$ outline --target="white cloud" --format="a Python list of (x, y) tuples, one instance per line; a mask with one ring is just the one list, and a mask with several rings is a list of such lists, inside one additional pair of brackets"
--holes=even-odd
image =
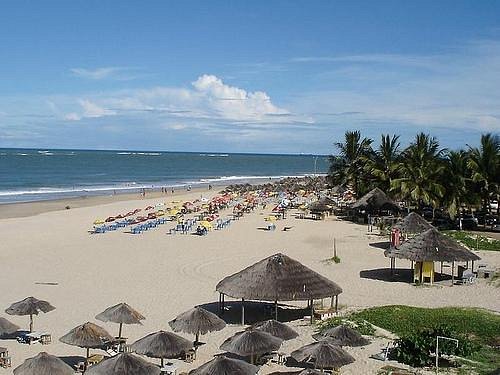
[(125, 67), (104, 67), (100, 68), (93, 69), (79, 68), (74, 68), (70, 69), (71, 73), (76, 76), (82, 78), (94, 80), (114, 79), (115, 80), (130, 80), (136, 78), (136, 75), (132, 74), (131, 75), (131, 71), (136, 69)]

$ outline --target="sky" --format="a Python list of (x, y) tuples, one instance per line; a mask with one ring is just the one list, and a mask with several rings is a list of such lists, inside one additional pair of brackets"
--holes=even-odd
[(41, 1), (5, 0), (0, 3), (0, 147), (64, 148), (281, 153), (333, 153), (333, 142), (341, 141), (346, 130), (359, 130), (377, 144), (381, 134), (399, 134), (403, 145), (408, 144), (419, 131), (438, 137), (443, 147), (453, 148), (478, 145), (481, 133), (500, 133), (500, 1), (477, 0), (361, 1), (281, 1), (277, 0), (229, 1), (139, 1), (53, 0)]

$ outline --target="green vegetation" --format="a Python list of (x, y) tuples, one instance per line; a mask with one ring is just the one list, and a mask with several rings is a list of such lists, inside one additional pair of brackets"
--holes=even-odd
[[(429, 342), (428, 338), (437, 332), (428, 330), (446, 330), (446, 334), (460, 338), (464, 342), (468, 342), (467, 347), (457, 353), (464, 355), (467, 360), (462, 363), (462, 373), (469, 373), (473, 370), (481, 374), (488, 374), (500, 367), (500, 320), (500, 316), (482, 309), (470, 308), (457, 308), (451, 307), (430, 309), (396, 305), (370, 308), (353, 314), (347, 319), (365, 320), (374, 325), (392, 332), (405, 339), (404, 345), (411, 351), (412, 345), (418, 345), (421, 350), (428, 350)], [(420, 340), (425, 340), (423, 344)]]
[(448, 236), (456, 240), (466, 246), (470, 249), (476, 250), (481, 250), (500, 251), (500, 240), (496, 240), (492, 238), (470, 232), (462, 231), (444, 231), (443, 233)]
[(375, 187), (378, 187), (395, 198), (405, 201), (411, 206), (421, 209), (427, 205), (435, 209), (444, 208), (453, 219), (464, 204), (470, 207), (482, 206), (485, 211), (490, 211), (490, 203), (500, 197), (500, 136), (492, 134), (482, 134), (479, 147), (469, 147), (465, 150), (452, 151), (441, 148), (437, 139), (421, 132), (406, 148), (400, 149), (399, 136), (382, 135), (378, 149), (372, 149), (373, 140), (362, 136), (359, 131), (347, 131), (342, 142), (335, 142), (334, 145), (339, 154), (330, 157), (329, 184), (350, 186), (359, 197)]
[(318, 323), (317, 328), (320, 333), (330, 328), (340, 325), (344, 324), (358, 331), (360, 334), (365, 335), (373, 336), (375, 333), (375, 328), (369, 323), (365, 320), (354, 317), (343, 318), (338, 317), (332, 318)]

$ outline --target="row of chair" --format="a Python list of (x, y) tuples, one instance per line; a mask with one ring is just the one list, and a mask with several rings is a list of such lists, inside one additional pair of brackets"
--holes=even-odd
[(133, 234), (140, 234), (150, 229), (155, 228), (159, 225), (165, 224), (168, 220), (167, 219), (162, 217), (163, 218), (159, 218), (142, 223), (131, 228), (130, 232)]

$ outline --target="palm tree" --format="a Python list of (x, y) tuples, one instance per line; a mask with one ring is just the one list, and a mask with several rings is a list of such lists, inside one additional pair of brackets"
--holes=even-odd
[(446, 159), (446, 178), (443, 179), (443, 183), (445, 191), (443, 202), (451, 218), (453, 219), (459, 211), (462, 204), (465, 203), (473, 203), (475, 196), (472, 191), (471, 186), (470, 171), (468, 167), (468, 156), (466, 152), (462, 150), (458, 151), (448, 151)]
[(345, 141), (333, 143), (339, 152), (339, 156), (330, 156), (330, 165), (329, 176), (334, 185), (340, 184), (343, 185), (350, 185), (353, 189), (355, 194), (360, 193), (361, 183), (365, 177), (363, 173), (364, 167), (365, 157), (373, 152), (371, 146), (372, 140), (368, 138), (361, 138), (361, 131), (345, 131)]
[(401, 177), (394, 179), (391, 183), (391, 190), (401, 197), (407, 199), (416, 204), (422, 209), (422, 204), (432, 205), (434, 209), (439, 206), (440, 200), (444, 194), (443, 177), (442, 173), (445, 168), (442, 157), (445, 150), (439, 148), (439, 143), (437, 139), (421, 132), (416, 137), (415, 141), (402, 153), (403, 159), (399, 164), (399, 168), (401, 172)]
[(400, 149), (399, 136), (393, 135), (382, 135), (380, 144), (378, 150), (375, 151), (374, 157), (370, 157), (366, 158), (365, 170), (370, 174), (374, 181), (376, 186), (387, 192), (389, 191), (392, 180), (398, 176), (398, 172), (400, 155), (399, 147)]
[(469, 146), (469, 155), (468, 166), (472, 172), (472, 181), (478, 185), (479, 190), (483, 206), (486, 210), (490, 210), (490, 202), (492, 198), (498, 199), (500, 183), (500, 138), (498, 135), (486, 134), (481, 136), (481, 144), (479, 148), (473, 148)]

